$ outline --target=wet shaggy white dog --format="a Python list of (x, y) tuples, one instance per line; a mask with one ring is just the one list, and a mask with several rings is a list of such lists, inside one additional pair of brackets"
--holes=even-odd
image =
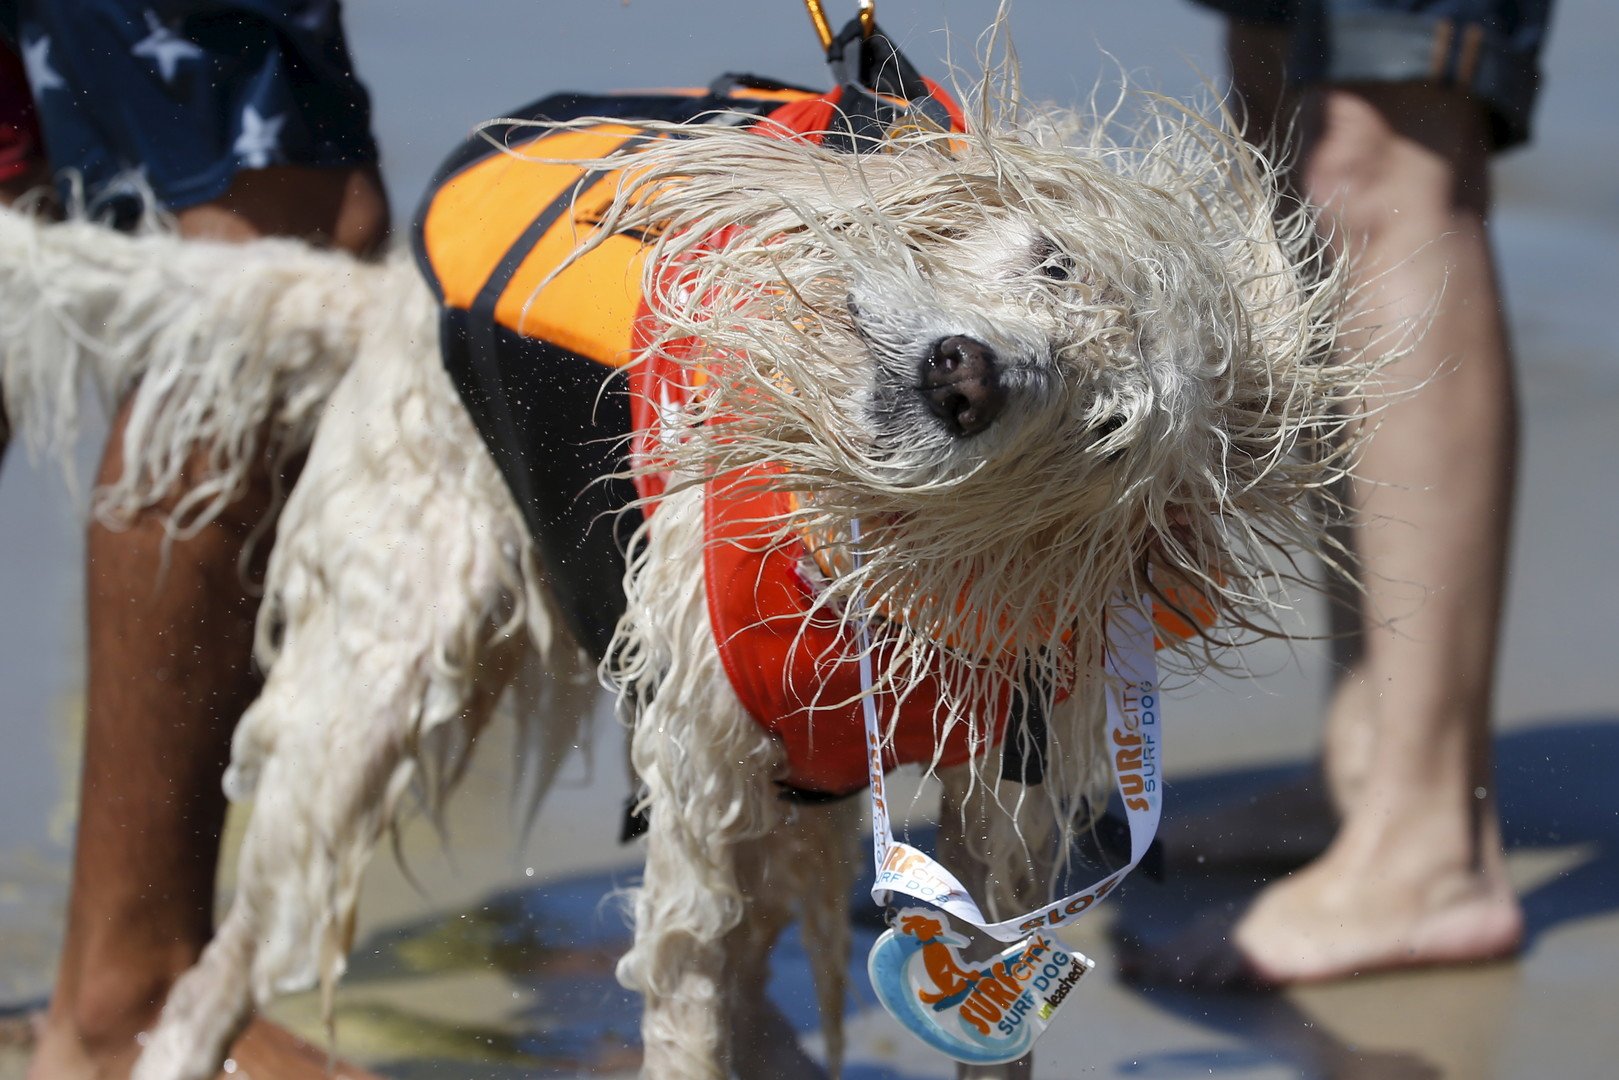
[[(874, 692), (899, 697), (934, 679), (938, 727), (965, 732), (977, 756), (941, 773), (941, 856), (995, 915), (1048, 901), (1071, 836), (1109, 776), (1101, 736), (1105, 608), (1117, 595), (1145, 609), (1169, 585), (1215, 608), (1229, 627), (1268, 627), (1295, 553), (1323, 546), (1316, 494), (1344, 470), (1342, 432), (1358, 406), (1365, 365), (1328, 362), (1340, 298), (1303, 213), (1280, 215), (1273, 173), (1227, 126), (1145, 98), (1139, 127), (1002, 101), (975, 109), (971, 134), (892, 130), (881, 153), (856, 155), (712, 124), (583, 167), (623, 170), (617, 193), (592, 237), (638, 231), (652, 245), (641, 287), (658, 322), (641, 361), (701, 374), (701, 389), (664, 413), (655, 452), (626, 466), (668, 481), (627, 562), (628, 608), (601, 674), (622, 693), (650, 822), (645, 876), (634, 897), (634, 943), (618, 975), (644, 996), (645, 1075), (656, 1080), (820, 1076), (763, 993), (771, 945), (786, 923), (802, 918), (822, 1004), (830, 1071), (838, 1070), (850, 890), (859, 863), (860, 800), (807, 805), (779, 798), (783, 748), (743, 707), (726, 674), (705, 604), (705, 504), (740, 474), (792, 495), (783, 514), (755, 523), (754, 543), (803, 545), (817, 612), (873, 635)], [(37, 298), (5, 314), (7, 400), (40, 402), (29, 355), (70, 345), (116, 383), (144, 371), (154, 414), (193, 419), (138, 446), (132, 476), (160, 483), (168, 455), (197, 438), (222, 442), (227, 489), (233, 432), (321, 421), (279, 527), (260, 627), (267, 686), (237, 730), (227, 792), (254, 801), (233, 902), (201, 962), (176, 985), (135, 1074), (141, 1080), (211, 1077), (248, 1011), (277, 993), (340, 977), (365, 863), (413, 791), (436, 806), (502, 701), (524, 732), (526, 782), (535, 801), (581, 734), (592, 667), (563, 627), (518, 508), (439, 361), (435, 300), (403, 257), (375, 266), (277, 244), (232, 247), (121, 238), (5, 217), (0, 296)], [(1043, 783), (1028, 788), (1001, 778), (997, 706), (1032, 673), (1052, 697)], [(259, 412), (239, 418), (230, 366), (265, 370)], [(1165, 641), (1192, 665), (1208, 662), (1209, 638)], [(1026, 1076), (1026, 1060), (969, 1075)]]

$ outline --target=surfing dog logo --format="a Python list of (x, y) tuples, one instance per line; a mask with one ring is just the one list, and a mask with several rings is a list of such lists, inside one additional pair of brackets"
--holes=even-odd
[(1042, 932), (1017, 943), (986, 961), (966, 962), (960, 952), (969, 942), (949, 929), (943, 916), (924, 908), (907, 908), (900, 911), (895, 926), (881, 936), (869, 956), (868, 970), (879, 999), (900, 1022), (930, 1045), (967, 1063), (992, 1064), (1013, 1060), (1027, 1053), (1058, 1007), (1093, 963)]

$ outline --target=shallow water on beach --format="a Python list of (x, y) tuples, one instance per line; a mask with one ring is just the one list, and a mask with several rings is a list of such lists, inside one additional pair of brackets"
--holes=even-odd
[[(1611, 63), (1619, 10), (1598, 0), (1569, 0), (1559, 5), (1536, 144), (1505, 159), (1498, 172), (1498, 249), (1522, 363), (1526, 441), (1500, 704), (1499, 784), (1513, 875), (1525, 898), (1531, 938), (1520, 962), (1374, 979), (1256, 999), (1129, 990), (1113, 979), (1104, 923), (1121, 918), (1150, 936), (1199, 908), (1237, 907), (1256, 885), (1252, 878), (1179, 874), (1166, 885), (1134, 880), (1076, 939), (1100, 969), (1043, 1044), (1037, 1077), (1420, 1078), (1611, 1077), (1619, 1040), (1609, 1016), (1619, 983), (1619, 802), (1609, 779), (1619, 752), (1619, 672), (1611, 660), (1619, 590), (1603, 556), (1619, 528), (1619, 335), (1611, 312), (1619, 291), (1619, 67)], [(450, 816), (450, 853), (425, 829), (411, 829), (403, 845), (412, 877), (379, 858), (362, 909), (361, 945), (338, 1001), (341, 1050), (396, 1077), (631, 1076), (637, 1060), (636, 1003), (611, 976), (627, 934), (613, 891), (634, 880), (635, 853), (614, 843), (623, 791), (617, 730), (601, 720), (591, 769), (576, 761), (527, 847), (514, 852), (501, 748), (481, 756)], [(813, 85), (823, 80), (805, 15), (793, 1), (754, 11), (715, 0), (548, 5), (499, 0), (449, 7), (426, 0), (350, 0), (347, 17), (358, 65), (374, 94), (388, 182), (401, 222), (438, 159), (474, 122), (555, 89), (703, 83), (722, 70), (754, 70)], [(0, 677), (6, 689), (5, 748), (0, 754), (0, 1080), (21, 1077), (27, 1040), (22, 1015), (48, 992), (66, 890), (80, 717), (80, 513), (56, 469), (11, 448), (0, 490)], [(1182, 692), (1168, 713), (1169, 819), (1245, 798), (1299, 769), (1315, 750), (1323, 659), (1315, 646), (1261, 649), (1249, 662), (1265, 679), (1251, 686), (1222, 682)], [(1217, 24), (1183, 3), (1116, 4), (1018, 0), (1014, 23), (1031, 96), (1075, 101), (1121, 66), (1172, 93), (1192, 92), (1220, 71)], [(854, 957), (850, 1016), (852, 1080), (946, 1077), (948, 1070), (879, 1015)], [(883, 1), (881, 21), (929, 71), (947, 47), (935, 28), (948, 21), (963, 56), (993, 4)], [(803, 950), (789, 941), (776, 964), (772, 992), (813, 1049), (813, 1004)], [(318, 1035), (318, 1005), (306, 995), (278, 1005), (278, 1016)], [(84, 477), (94, 448), (87, 438), (78, 474)]]

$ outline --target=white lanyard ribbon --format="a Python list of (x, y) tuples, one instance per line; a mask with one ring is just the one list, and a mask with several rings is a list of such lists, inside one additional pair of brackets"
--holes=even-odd
[[(1057, 928), (1075, 921), (1115, 888), (1144, 857), (1157, 830), (1161, 812), (1161, 708), (1151, 617), (1119, 596), (1107, 612), (1106, 647), (1107, 750), (1126, 813), (1131, 842), (1130, 863), (1083, 888), (1019, 917), (990, 923), (957, 878), (926, 853), (894, 837), (885, 796), (882, 731), (875, 699), (869, 635), (863, 621), (859, 625), (859, 667), (862, 684), (876, 877), (871, 893), (875, 903), (887, 907), (894, 892), (937, 906), (1005, 942), (1016, 941), (1036, 930)], [(857, 522), (851, 530), (856, 546), (861, 538)]]
[[(866, 962), (874, 991), (888, 1014), (923, 1041), (963, 1063), (1005, 1063), (1026, 1055), (1094, 962), (1067, 947), (1050, 932), (1079, 918), (1110, 892), (1144, 857), (1156, 832), (1161, 812), (1160, 702), (1152, 618), (1120, 594), (1106, 612), (1107, 748), (1127, 817), (1131, 841), (1130, 863), (1079, 890), (1019, 917), (990, 924), (959, 880), (923, 851), (895, 839), (886, 803), (882, 728), (877, 714), (869, 632), (863, 620), (858, 623), (859, 669), (862, 685), (876, 874), (871, 894), (877, 904), (888, 908), (895, 892), (937, 907), (1011, 945), (987, 960), (967, 961), (963, 949), (969, 944), (926, 907), (905, 907), (893, 914), (893, 924), (874, 944)], [(856, 521), (851, 528), (858, 568), (860, 531)]]

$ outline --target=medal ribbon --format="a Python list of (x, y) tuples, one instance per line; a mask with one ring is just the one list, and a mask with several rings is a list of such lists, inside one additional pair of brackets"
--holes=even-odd
[[(1120, 594), (1106, 613), (1107, 729), (1106, 752), (1110, 755), (1132, 842), (1129, 863), (1085, 887), (1019, 917), (990, 923), (960, 881), (928, 854), (894, 837), (885, 797), (882, 730), (876, 707), (869, 635), (864, 622), (858, 623), (859, 657), (873, 826), (873, 854), (877, 875), (870, 895), (879, 906), (888, 907), (895, 892), (943, 909), (1000, 940), (1012, 943), (1036, 931), (1051, 930), (1074, 922), (1114, 889), (1145, 855), (1156, 832), (1161, 814), (1161, 698), (1154, 652), (1155, 636), (1151, 617)], [(851, 532), (856, 547), (861, 539), (857, 521)]]

